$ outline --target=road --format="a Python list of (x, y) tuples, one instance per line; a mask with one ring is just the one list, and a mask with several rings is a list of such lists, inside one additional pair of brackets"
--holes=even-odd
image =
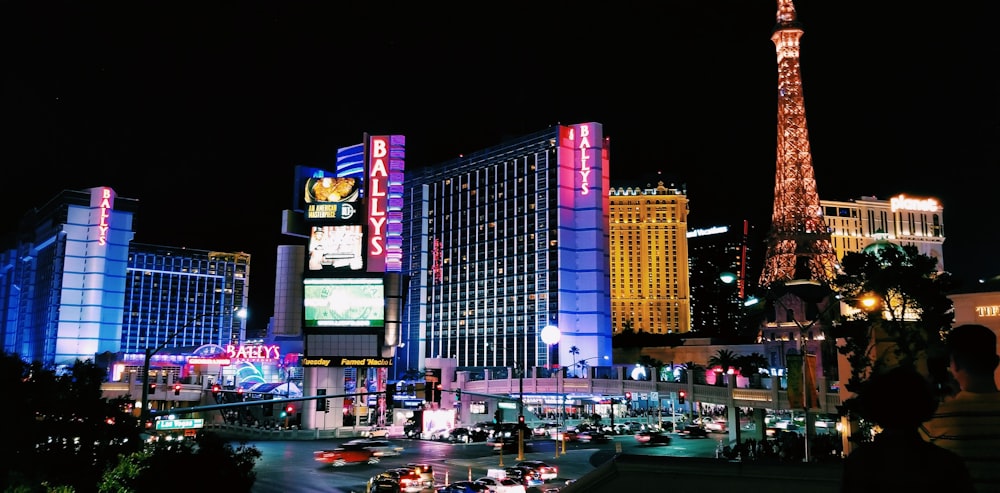
[[(517, 453), (497, 455), (484, 443), (456, 444), (418, 440), (392, 439), (393, 442), (404, 447), (403, 455), (385, 458), (377, 465), (355, 464), (338, 467), (320, 464), (313, 460), (313, 451), (327, 448), (334, 448), (347, 438), (335, 440), (246, 442), (262, 451), (262, 456), (255, 469), (257, 477), (252, 493), (305, 493), (322, 492), (363, 493), (368, 478), (382, 471), (411, 462), (427, 462), (434, 466), (437, 484), (444, 484), (453, 481), (486, 476), (487, 469), (513, 465), (517, 460)], [(728, 439), (726, 434), (712, 434), (707, 438), (686, 440), (674, 435), (671, 444), (666, 446), (644, 446), (637, 444), (633, 436), (617, 436), (607, 444), (589, 444), (569, 443), (565, 454), (555, 454), (555, 442), (548, 440), (532, 440), (530, 449), (526, 449), (525, 458), (543, 460), (559, 467), (559, 477), (548, 484), (555, 485), (564, 484), (565, 480), (578, 478), (612, 457), (620, 447), (621, 452), (636, 454), (699, 457), (715, 457), (715, 451), (720, 441)]]

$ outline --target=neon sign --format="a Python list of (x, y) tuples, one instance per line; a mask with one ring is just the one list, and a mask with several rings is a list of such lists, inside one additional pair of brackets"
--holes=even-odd
[(97, 200), (97, 206), (99, 210), (98, 235), (98, 245), (103, 246), (107, 244), (110, 227), (110, 215), (113, 208), (114, 193), (111, 188), (101, 187), (97, 189), (99, 196)]
[(280, 348), (276, 345), (264, 346), (266, 345), (242, 345), (238, 346), (230, 344), (226, 346), (226, 352), (228, 357), (232, 359), (247, 360), (275, 360), (280, 359)]
[(1000, 317), (1000, 305), (988, 305), (986, 306), (976, 306), (975, 309), (976, 315), (979, 317)]
[[(588, 161), (592, 158), (588, 152), (591, 147), (590, 140), (590, 125), (580, 125), (580, 142), (577, 148), (581, 150), (579, 173), (581, 177), (581, 186), (580, 184), (581, 195), (587, 195), (590, 191), (590, 186), (589, 177), (591, 173), (591, 168)], [(571, 139), (573, 138), (571, 133)]]
[(384, 272), (385, 268), (385, 245), (387, 202), (387, 188), (389, 175), (387, 166), (388, 148), (388, 138), (384, 136), (372, 136), (370, 140), (370, 162), (368, 172), (368, 218), (369, 228), (368, 247), (369, 271)]
[(908, 198), (903, 193), (898, 196), (890, 199), (891, 211), (894, 212), (902, 210), (925, 212), (935, 212), (939, 210), (940, 206), (937, 200), (932, 198), (922, 199)]

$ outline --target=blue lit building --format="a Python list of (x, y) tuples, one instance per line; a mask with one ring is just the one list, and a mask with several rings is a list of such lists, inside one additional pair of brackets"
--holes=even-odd
[[(407, 172), (403, 216), (403, 272), (409, 277), (407, 300), (395, 365), (396, 378), (423, 372), (426, 358), (453, 358), (459, 368), (550, 367), (569, 366), (574, 359), (611, 354), (611, 298), (609, 248), (609, 146), (599, 122), (557, 126), (443, 163)], [(549, 346), (540, 338), (543, 328), (556, 325), (562, 335), (557, 345)]]

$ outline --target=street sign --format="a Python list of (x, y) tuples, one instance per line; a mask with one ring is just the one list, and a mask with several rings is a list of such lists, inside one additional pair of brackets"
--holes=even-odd
[(657, 391), (653, 391), (649, 393), (649, 399), (653, 401), (658, 401), (659, 399), (659, 395)]
[(204, 419), (164, 419), (156, 421), (156, 430), (173, 430), (186, 429), (203, 428), (204, 424)]

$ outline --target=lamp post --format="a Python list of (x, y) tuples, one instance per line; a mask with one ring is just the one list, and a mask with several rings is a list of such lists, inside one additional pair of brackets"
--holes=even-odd
[[(559, 328), (550, 324), (542, 329), (541, 334), (542, 341), (547, 345), (547, 367), (551, 373), (552, 368), (551, 353), (551, 346), (557, 344), (562, 336)], [(562, 408), (562, 400), (559, 385), (561, 378), (557, 376), (556, 402)], [(562, 436), (564, 439), (564, 434), (559, 433), (562, 409), (558, 410), (556, 419), (557, 427), (557, 437)], [(556, 448), (556, 457), (558, 457), (559, 447), (557, 441)]]
[(521, 461), (525, 459), (524, 454), (524, 414), (523, 385), (524, 369), (522, 363), (515, 363), (514, 371), (519, 380), (518, 409), (518, 455), (517, 460)]
[(588, 366), (585, 361), (601, 358), (603, 361), (610, 361), (610, 357), (607, 355), (602, 356), (598, 356), (590, 357), (577, 361), (575, 365), (580, 367), (580, 369), (584, 369)]
[[(146, 347), (144, 351), (143, 377), (142, 380), (143, 384), (141, 397), (140, 422), (143, 429), (145, 429), (148, 418), (149, 412), (148, 408), (149, 404), (149, 382), (150, 364), (152, 356), (162, 350), (180, 333), (184, 330), (205, 317), (217, 315), (217, 312), (208, 312), (196, 316), (166, 337), (163, 342), (154, 348)], [(235, 314), (240, 318), (246, 318), (246, 309), (238, 309)]]

